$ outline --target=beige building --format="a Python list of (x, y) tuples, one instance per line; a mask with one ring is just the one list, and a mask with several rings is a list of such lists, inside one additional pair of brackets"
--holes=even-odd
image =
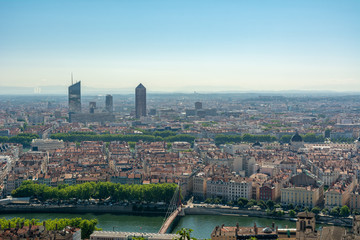
[(304, 206), (312, 207), (316, 206), (320, 202), (323, 195), (323, 193), (322, 195), (323, 190), (319, 188), (314, 188), (310, 186), (306, 187), (290, 187), (281, 189), (281, 202), (285, 204), (301, 205)]
[(346, 205), (350, 206), (350, 196), (355, 187), (357, 182), (355, 177), (351, 176), (350, 176), (345, 179), (341, 179), (341, 180), (337, 182), (326, 191), (324, 195), (325, 199), (325, 207), (330, 208), (336, 207), (338, 206), (340, 207)]
[(206, 185), (206, 198), (219, 198), (223, 199), (227, 201), (235, 201), (241, 198), (251, 199), (252, 197), (252, 182), (244, 179), (243, 178), (239, 179), (236, 178), (232, 179), (227, 180), (229, 181), (221, 180), (207, 180)]
[(349, 206), (351, 210), (356, 209), (360, 210), (360, 188), (358, 187), (350, 193), (350, 197)]
[(300, 205), (304, 206), (313, 207), (317, 205), (323, 201), (323, 186), (322, 182), (317, 181), (314, 176), (309, 173), (303, 172), (291, 178), (288, 185), (284, 185), (286, 186), (281, 189), (281, 202), (285, 204), (289, 204)]
[(205, 199), (206, 197), (206, 182), (207, 184), (206, 178), (204, 173), (198, 173), (197, 175), (193, 177), (193, 196), (196, 198), (201, 199)]
[(63, 140), (51, 139), (33, 139), (31, 145), (33, 150), (38, 151), (46, 151), (51, 150), (62, 149), (64, 148), (64, 144)]

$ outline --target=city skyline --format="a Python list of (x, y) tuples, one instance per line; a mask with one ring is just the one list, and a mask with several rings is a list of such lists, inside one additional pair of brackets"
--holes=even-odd
[(181, 1), (164, 2), (155, 0), (150, 2), (146, 1), (127, 2), (103, 1), (64, 1), (60, 3), (31, 1), (0, 2), (0, 29), (3, 37), (0, 41), (0, 87), (10, 86), (17, 87), (67, 86), (70, 72), (74, 72), (76, 79), (82, 80), (90, 88), (109, 88), (130, 89), (139, 82), (160, 92), (227, 91), (269, 91), (304, 90), (360, 91), (360, 43), (359, 15), (360, 5), (358, 1), (297, 1), (227, 1), (223, 2), (209, 1)]

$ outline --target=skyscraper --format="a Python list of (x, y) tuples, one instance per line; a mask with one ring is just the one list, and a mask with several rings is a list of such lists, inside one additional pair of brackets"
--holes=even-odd
[(195, 109), (198, 110), (202, 109), (202, 102), (195, 102)]
[(76, 83), (70, 86), (69, 85), (68, 91), (69, 109), (69, 113), (77, 113), (81, 112), (81, 90), (80, 81)]
[(141, 83), (136, 87), (135, 92), (135, 105), (136, 117), (137, 119), (143, 116), (146, 116), (146, 89)]
[(96, 106), (96, 102), (89, 102), (89, 113), (94, 114), (95, 112)]
[(113, 99), (112, 95), (108, 95), (110, 94), (106, 95), (105, 103), (105, 107), (107, 112), (112, 113), (113, 111)]

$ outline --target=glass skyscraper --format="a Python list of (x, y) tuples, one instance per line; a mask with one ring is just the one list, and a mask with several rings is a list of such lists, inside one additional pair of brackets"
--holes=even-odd
[(81, 88), (80, 81), (76, 83), (70, 86), (69, 86), (68, 90), (69, 106), (69, 113), (80, 113), (81, 111)]

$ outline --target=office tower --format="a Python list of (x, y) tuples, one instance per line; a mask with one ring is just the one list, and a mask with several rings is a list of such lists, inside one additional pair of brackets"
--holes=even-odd
[(110, 94), (106, 95), (105, 103), (105, 107), (107, 112), (112, 113), (113, 111), (113, 99), (112, 95), (108, 95)]
[(76, 83), (70, 86), (69, 85), (68, 92), (69, 108), (69, 112), (72, 113), (77, 113), (81, 112), (81, 87), (80, 83), (81, 83), (80, 81)]
[(92, 115), (95, 111), (96, 107), (96, 102), (89, 102), (89, 111)]
[(202, 109), (202, 102), (195, 102), (195, 109), (198, 110)]
[(146, 116), (146, 89), (141, 83), (136, 87), (135, 92), (135, 104), (136, 118), (138, 119), (143, 116)]

